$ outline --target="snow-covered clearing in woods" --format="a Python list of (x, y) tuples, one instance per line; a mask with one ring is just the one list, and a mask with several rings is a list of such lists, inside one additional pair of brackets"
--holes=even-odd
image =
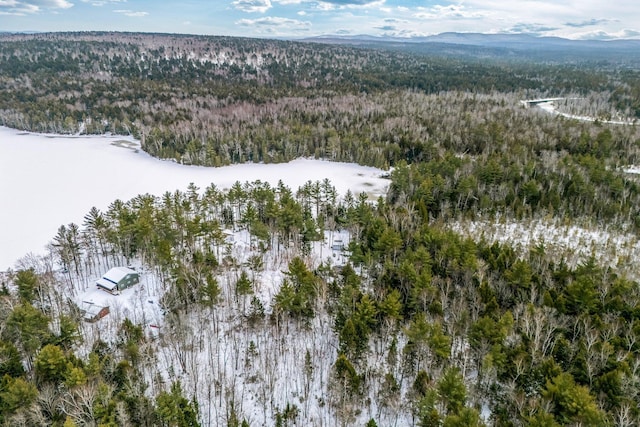
[(545, 252), (560, 259), (564, 259), (570, 266), (574, 266), (592, 256), (596, 257), (601, 264), (617, 268), (619, 272), (627, 274), (629, 278), (640, 279), (634, 261), (640, 257), (640, 240), (636, 233), (611, 230), (601, 226), (577, 225), (568, 225), (561, 223), (557, 220), (546, 220), (542, 219), (517, 221), (501, 218), (494, 220), (460, 220), (450, 223), (449, 227), (455, 231), (477, 240), (483, 239), (488, 242), (508, 243), (513, 246), (515, 250), (522, 254), (526, 254), (530, 248), (543, 244)]
[[(221, 269), (217, 278), (221, 290), (220, 301), (210, 308), (195, 305), (181, 314), (182, 319), (172, 318), (160, 308), (161, 297), (172, 280), (163, 281), (158, 272), (134, 262), (133, 266), (142, 274), (140, 283), (115, 296), (94, 288), (98, 274), (75, 276), (70, 272), (56, 274), (66, 285), (58, 288), (79, 305), (84, 301), (110, 307), (111, 313), (96, 323), (80, 323), (83, 340), (76, 352), (84, 358), (98, 339), (113, 345), (118, 341), (120, 327), (125, 317), (144, 327), (146, 341), (140, 345), (141, 360), (139, 367), (148, 385), (147, 394), (152, 398), (176, 381), (181, 382), (185, 395), (198, 401), (202, 426), (226, 425), (231, 408), (251, 425), (274, 425), (276, 414), (294, 406), (297, 410), (296, 425), (333, 426), (343, 424), (333, 401), (337, 393), (330, 391), (331, 369), (337, 356), (338, 338), (333, 329), (333, 317), (322, 307), (327, 296), (327, 289), (320, 285), (316, 315), (308, 321), (296, 321), (285, 316), (276, 322), (269, 316), (291, 259), (300, 254), (300, 249), (277, 244), (264, 254), (255, 248), (247, 230), (236, 231), (222, 246), (212, 248), (236, 259), (235, 265)], [(385, 392), (380, 381), (369, 380), (362, 411), (352, 416), (353, 425), (363, 425), (373, 417), (382, 425), (408, 425), (411, 412), (402, 407), (390, 408), (381, 404), (380, 397)], [(323, 240), (313, 243), (304, 263), (314, 269), (322, 262), (329, 267), (344, 264), (347, 260), (345, 252), (332, 248), (338, 241), (347, 246), (351, 237), (345, 230), (325, 231)], [(370, 360), (367, 372), (373, 378), (381, 378), (388, 368), (383, 359), (387, 346), (385, 342)], [(253, 282), (253, 295), (236, 295), (235, 285), (242, 269), (247, 270)], [(263, 306), (266, 317), (252, 324), (249, 319), (251, 300), (255, 296)], [(262, 267), (255, 271), (247, 268), (247, 260), (258, 254), (264, 261)], [(410, 384), (406, 381), (402, 388), (407, 389)]]
[(93, 205), (103, 211), (116, 199), (128, 200), (140, 194), (162, 195), (165, 191), (185, 190), (191, 181), (202, 189), (213, 183), (220, 189), (230, 188), (233, 183), (261, 180), (275, 186), (280, 180), (294, 191), (308, 181), (320, 181), (329, 178), (339, 194), (343, 195), (350, 189), (355, 195), (365, 191), (373, 198), (386, 193), (389, 181), (380, 177), (382, 170), (353, 164), (309, 159), (300, 159), (284, 164), (242, 164), (216, 168), (180, 165), (174, 162), (159, 160), (140, 150), (139, 142), (130, 137), (114, 136), (67, 136), (26, 133), (0, 126), (0, 197), (3, 201), (0, 211), (0, 271), (13, 266), (18, 259), (31, 252), (41, 254), (60, 226), (71, 223), (82, 224), (83, 218)]

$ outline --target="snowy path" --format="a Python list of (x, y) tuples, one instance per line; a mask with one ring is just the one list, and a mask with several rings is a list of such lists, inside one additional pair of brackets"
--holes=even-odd
[(575, 99), (573, 98), (550, 98), (543, 100), (526, 100), (520, 101), (524, 104), (537, 107), (548, 113), (562, 116), (566, 118), (582, 121), (594, 122), (597, 121), (601, 123), (621, 125), (631, 125), (635, 122), (627, 120), (602, 120), (594, 117), (582, 115), (576, 115), (562, 112), (558, 110), (553, 102), (568, 99)]

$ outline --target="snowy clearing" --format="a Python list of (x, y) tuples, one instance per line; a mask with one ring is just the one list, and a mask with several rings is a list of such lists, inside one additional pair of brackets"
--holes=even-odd
[(459, 221), (453, 222), (448, 226), (453, 230), (477, 240), (482, 238), (488, 242), (509, 243), (520, 253), (524, 255), (532, 248), (540, 244), (544, 244), (545, 252), (565, 261), (573, 267), (593, 256), (597, 257), (601, 263), (617, 269), (634, 280), (638, 279), (633, 260), (640, 256), (640, 241), (635, 233), (623, 233), (619, 231), (608, 230), (602, 227), (590, 227), (586, 225), (567, 225), (554, 221), (535, 220), (519, 222), (510, 220), (498, 219), (494, 220)]
[(81, 225), (84, 216), (93, 205), (104, 211), (115, 199), (127, 200), (139, 194), (147, 193), (160, 195), (167, 191), (184, 190), (191, 181), (202, 189), (214, 182), (219, 189), (228, 189), (233, 183), (259, 180), (275, 185), (280, 181), (294, 190), (308, 181), (319, 181), (329, 178), (340, 195), (350, 190), (355, 194), (365, 192), (373, 198), (385, 194), (390, 181), (380, 177), (382, 170), (353, 164), (309, 159), (300, 159), (284, 164), (245, 164), (214, 168), (182, 165), (153, 158), (139, 149), (139, 142), (130, 137), (114, 136), (68, 136), (33, 134), (0, 126), (0, 192), (5, 208), (0, 211), (0, 271), (12, 267), (17, 260), (30, 252), (41, 253), (61, 225), (73, 222)]
[[(98, 289), (94, 283), (109, 266), (104, 265), (93, 273), (76, 275), (72, 271), (58, 274), (65, 284), (59, 288), (82, 309), (91, 304), (110, 308), (110, 313), (96, 323), (80, 323), (83, 340), (75, 350), (82, 358), (87, 356), (98, 339), (115, 346), (121, 334), (121, 326), (125, 318), (143, 327), (146, 340), (142, 345), (143, 363), (139, 366), (149, 387), (149, 396), (155, 396), (176, 380), (180, 381), (187, 395), (197, 399), (203, 426), (226, 425), (229, 408), (233, 408), (253, 425), (272, 425), (273, 415), (289, 404), (296, 407), (303, 425), (327, 426), (340, 424), (338, 413), (329, 405), (330, 366), (334, 363), (338, 340), (333, 331), (333, 318), (321, 309), (307, 324), (286, 318), (274, 324), (269, 319), (274, 299), (282, 284), (289, 261), (299, 253), (299, 248), (275, 245), (263, 255), (264, 265), (257, 271), (251, 272), (253, 287), (252, 295), (239, 296), (234, 290), (241, 267), (223, 270), (217, 277), (221, 290), (220, 301), (212, 308), (193, 307), (180, 319), (166, 315), (160, 304), (168, 283), (159, 277), (157, 271), (134, 263), (141, 275), (139, 284), (114, 295)], [(347, 245), (351, 237), (345, 230), (325, 231), (323, 239), (312, 243), (310, 253), (306, 260), (313, 269), (323, 262), (331, 266), (345, 264), (345, 251), (335, 249), (337, 242)], [(228, 241), (212, 249), (230, 253), (240, 267), (246, 264), (249, 258), (261, 253), (250, 244), (251, 238), (246, 229), (232, 233)], [(393, 418), (376, 405), (381, 386), (375, 381), (367, 392), (371, 405), (357, 417), (360, 425), (372, 417), (385, 421)], [(253, 325), (247, 320), (253, 295), (260, 301), (267, 316)], [(403, 416), (395, 414), (403, 426), (409, 422)]]

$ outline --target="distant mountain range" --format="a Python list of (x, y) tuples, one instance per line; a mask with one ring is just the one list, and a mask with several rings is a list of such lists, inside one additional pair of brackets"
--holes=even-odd
[[(459, 56), (475, 58), (530, 60), (557, 62), (595, 61), (608, 60), (636, 65), (640, 64), (640, 39), (586, 40), (574, 40), (557, 37), (541, 37), (529, 34), (499, 34), (447, 32), (429, 36), (408, 38), (365, 35), (324, 35), (298, 39), (294, 41), (346, 45), (367, 48), (390, 49), (423, 54), (434, 54), (454, 57)], [(0, 35), (15, 34), (38, 34), (38, 31), (28, 31), (12, 32), (0, 30)]]
[(40, 31), (31, 30), (19, 31), (8, 31), (0, 30), (0, 34), (37, 34), (42, 32)]
[(329, 35), (306, 38), (303, 41), (334, 44), (345, 44), (364, 47), (390, 48), (423, 53), (438, 53), (448, 55), (463, 55), (479, 57), (504, 57), (553, 60), (558, 61), (596, 59), (607, 59), (640, 61), (640, 40), (627, 39), (605, 40), (573, 40), (556, 37), (538, 37), (526, 34), (503, 34), (459, 33), (449, 32), (431, 36), (407, 38), (391, 37), (381, 37), (366, 35)]

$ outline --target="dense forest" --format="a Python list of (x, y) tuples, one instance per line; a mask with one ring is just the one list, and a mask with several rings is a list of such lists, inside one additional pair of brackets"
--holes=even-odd
[[(434, 108), (445, 114), (439, 106), (429, 107), (435, 95), (445, 92), (485, 94), (512, 93), (519, 97), (558, 96), (586, 96), (592, 93), (607, 93), (607, 105), (629, 117), (640, 118), (640, 75), (635, 68), (607, 63), (538, 64), (506, 61), (494, 62), (449, 57), (429, 57), (394, 51), (357, 49), (353, 47), (279, 41), (210, 37), (96, 33), (1, 36), (0, 41), (0, 124), (36, 132), (132, 134), (141, 139), (145, 150), (156, 157), (175, 159), (183, 163), (215, 166), (237, 162), (282, 162), (301, 156), (313, 156), (380, 166), (391, 165), (402, 159), (412, 161), (408, 146), (423, 145), (431, 132), (438, 132), (441, 117), (430, 119)], [(449, 114), (469, 114), (470, 105), (456, 106)], [(411, 104), (405, 105), (407, 90), (418, 94)], [(479, 110), (471, 119), (482, 122), (483, 111)], [(612, 114), (607, 109), (597, 114)]]
[[(37, 132), (134, 134), (148, 153), (184, 163), (214, 166), (242, 162), (281, 162), (305, 156), (391, 168), (387, 197), (371, 201), (366, 194), (337, 194), (329, 179), (294, 189), (257, 182), (236, 184), (226, 192), (216, 187), (177, 189), (160, 196), (144, 195), (87, 212), (84, 223), (62, 225), (44, 257), (27, 257), (0, 278), (0, 422), (5, 425), (292, 426), (300, 425), (425, 426), (632, 426), (640, 424), (640, 278), (630, 259), (612, 258), (596, 249), (576, 259), (571, 248), (549, 248), (549, 241), (528, 241), (516, 233), (501, 242), (455, 228), (463, 221), (542, 222), (549, 227), (590, 227), (601, 232), (637, 236), (640, 229), (640, 182), (627, 168), (640, 163), (640, 73), (622, 64), (608, 61), (564, 64), (453, 57), (298, 42), (149, 34), (79, 33), (0, 36), (0, 120), (4, 125)], [(84, 323), (76, 300), (103, 271), (117, 265), (135, 265), (146, 280), (132, 313), (118, 308), (97, 323)], [(521, 99), (563, 97), (557, 109), (593, 119), (585, 122), (523, 106)], [(161, 325), (146, 319), (141, 308), (153, 303), (161, 308)], [(610, 118), (625, 118), (629, 125), (607, 124)]]

